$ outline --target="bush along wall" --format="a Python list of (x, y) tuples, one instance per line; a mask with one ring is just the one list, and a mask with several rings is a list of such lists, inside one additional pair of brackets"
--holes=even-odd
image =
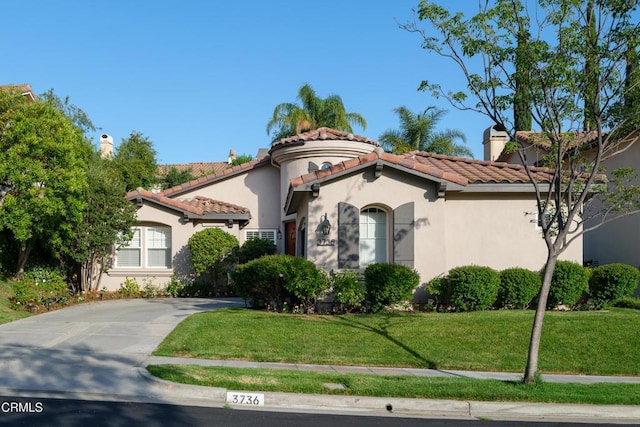
[(517, 267), (504, 270), (500, 272), (500, 283), (497, 300), (497, 306), (501, 308), (509, 308), (524, 309), (528, 308), (539, 292), (542, 285), (541, 276), (536, 272), (522, 268)]
[(453, 308), (460, 311), (468, 311), (485, 310), (492, 307), (495, 302), (496, 302), (500, 285), (500, 276), (498, 272), (489, 267), (481, 266), (463, 266), (452, 269), (449, 273), (446, 282), (449, 288), (450, 298), (450, 302)]
[(366, 294), (366, 298), (370, 306), (371, 312), (379, 312), (389, 305), (398, 304), (411, 299), (414, 290), (418, 287), (420, 280), (419, 274), (414, 270), (406, 266), (384, 263), (376, 263), (368, 266), (364, 271)]
[(589, 292), (591, 301), (595, 308), (599, 309), (620, 299), (631, 296), (637, 287), (640, 279), (640, 271), (636, 268), (630, 265), (619, 263), (614, 263), (600, 266), (593, 269), (589, 282)]
[(547, 308), (552, 309), (562, 306), (569, 308), (574, 308), (585, 294), (588, 290), (588, 285), (590, 273), (588, 269), (575, 262), (561, 260), (557, 262), (552, 278), (547, 304)]

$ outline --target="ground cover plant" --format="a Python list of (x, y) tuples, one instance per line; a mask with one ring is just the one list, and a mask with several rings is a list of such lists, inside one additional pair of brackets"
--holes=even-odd
[[(444, 369), (519, 372), (526, 362), (528, 339), (534, 312), (505, 310), (464, 313), (389, 313), (358, 315), (306, 316), (242, 309), (224, 309), (194, 315), (182, 322), (165, 340), (153, 354), (161, 356), (180, 356), (200, 358), (319, 364), (410, 367)], [(543, 373), (563, 373), (605, 375), (640, 375), (640, 336), (637, 332), (640, 311), (613, 308), (608, 311), (549, 312), (541, 349), (540, 365)]]
[[(528, 386), (516, 381), (481, 380), (466, 378), (448, 378), (405, 376), (378, 376), (366, 374), (346, 374), (268, 369), (189, 366), (181, 365), (150, 365), (146, 367), (150, 373), (166, 380), (190, 384), (219, 387), (235, 390), (366, 396), (465, 400), (482, 401), (507, 401), (530, 402), (640, 405), (640, 385), (632, 384), (603, 383), (595, 384), (567, 384), (539, 382), (534, 386)], [(324, 383), (343, 384), (345, 389), (328, 389)]]
[(0, 324), (7, 323), (30, 315), (27, 312), (14, 310), (11, 306), (10, 298), (14, 297), (14, 286), (15, 282), (4, 275), (0, 274)]

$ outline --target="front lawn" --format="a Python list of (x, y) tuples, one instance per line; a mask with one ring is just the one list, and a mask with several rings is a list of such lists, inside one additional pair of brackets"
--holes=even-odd
[[(422, 368), (519, 372), (524, 370), (534, 311), (492, 311), (468, 313), (412, 313), (332, 316), (283, 314), (243, 309), (225, 309), (194, 315), (182, 322), (165, 340), (153, 354), (161, 356), (176, 356), (200, 358), (319, 364), (416, 367)], [(547, 312), (541, 345), (539, 366), (542, 373), (565, 373), (599, 375), (640, 375), (640, 335), (637, 328), (640, 323), (640, 311), (624, 309), (595, 312)]]

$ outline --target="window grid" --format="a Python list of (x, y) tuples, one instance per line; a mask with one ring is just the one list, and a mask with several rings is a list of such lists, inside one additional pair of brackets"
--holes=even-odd
[(249, 240), (253, 238), (258, 238), (262, 239), (271, 240), (275, 244), (277, 244), (276, 239), (276, 230), (270, 229), (266, 229), (262, 230), (245, 230), (245, 240)]

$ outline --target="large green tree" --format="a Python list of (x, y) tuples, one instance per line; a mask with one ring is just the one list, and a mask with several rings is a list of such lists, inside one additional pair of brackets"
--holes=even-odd
[(60, 254), (75, 232), (75, 225), (80, 222), (86, 203), (83, 197), (87, 183), (86, 158), (91, 149), (82, 132), (53, 102), (43, 101), (30, 102), (19, 94), (2, 91), (0, 95), (0, 229), (5, 231), (4, 236), (14, 241), (18, 252), (15, 273), (21, 276), (33, 247), (39, 242), (54, 254)]
[(76, 226), (74, 236), (65, 249), (65, 257), (73, 274), (77, 279), (76, 287), (81, 291), (95, 290), (99, 288), (101, 275), (108, 264), (113, 246), (128, 241), (131, 236), (131, 228), (135, 222), (135, 205), (125, 198), (125, 185), (119, 173), (110, 159), (101, 158), (98, 152), (93, 152), (89, 159), (87, 170), (88, 184), (85, 188), (83, 196), (85, 207), (82, 213), (82, 219)]
[(113, 163), (122, 176), (125, 183), (125, 187), (127, 191), (132, 191), (140, 187), (149, 190), (157, 183), (157, 167), (156, 152), (150, 139), (139, 132), (134, 131), (126, 138), (119, 145), (113, 158)]
[[(537, 199), (537, 211), (547, 252), (537, 309), (532, 327), (524, 382), (534, 383), (538, 372), (538, 357), (542, 328), (552, 275), (559, 256), (584, 233), (623, 216), (638, 212), (640, 208), (640, 187), (630, 184), (635, 172), (627, 169), (608, 172), (609, 185), (601, 185), (600, 174), (603, 160), (621, 151), (620, 141), (626, 147), (638, 141), (637, 133), (620, 132), (638, 112), (636, 107), (624, 103), (626, 93), (625, 76), (629, 47), (633, 45), (640, 29), (635, 10), (637, 2), (600, 0), (585, 2), (577, 0), (542, 0), (537, 2), (517, 0), (489, 0), (480, 2), (478, 12), (467, 19), (462, 12), (450, 13), (451, 5), (444, 7), (427, 0), (422, 0), (418, 9), (419, 22), (402, 25), (405, 29), (418, 34), (425, 50), (451, 60), (459, 68), (464, 90), (446, 89), (436, 82), (423, 81), (420, 88), (449, 100), (454, 107), (479, 112), (508, 131), (513, 142), (508, 147), (517, 152), (530, 178)], [(549, 183), (536, 182), (532, 177), (525, 145), (516, 140), (512, 115), (515, 101), (516, 83), (513, 77), (517, 51), (520, 19), (526, 19), (533, 26), (526, 41), (529, 70), (527, 85), (534, 125), (549, 148), (546, 160), (551, 172)], [(590, 138), (582, 144), (576, 141), (584, 127), (586, 117), (590, 124)], [(605, 122), (615, 104), (622, 109), (607, 129)], [(449, 85), (456, 81), (448, 78)]]
[(359, 113), (347, 112), (340, 96), (336, 95), (330, 95), (325, 98), (320, 98), (308, 83), (299, 88), (297, 97), (300, 103), (281, 103), (275, 107), (272, 117), (267, 124), (267, 133), (272, 135), (273, 141), (294, 135), (298, 133), (323, 127), (327, 127), (342, 131), (353, 132), (352, 125), (360, 126), (363, 130), (366, 129), (366, 121)]
[(465, 142), (466, 138), (463, 132), (453, 129), (447, 129), (443, 131), (436, 131), (437, 123), (447, 111), (430, 106), (421, 113), (416, 114), (403, 105), (394, 110), (399, 117), (400, 123), (399, 129), (389, 129), (379, 136), (379, 141), (385, 150), (398, 154), (404, 153), (415, 150), (432, 152), (452, 156), (470, 157), (474, 156), (469, 148), (455, 141), (459, 140)]

